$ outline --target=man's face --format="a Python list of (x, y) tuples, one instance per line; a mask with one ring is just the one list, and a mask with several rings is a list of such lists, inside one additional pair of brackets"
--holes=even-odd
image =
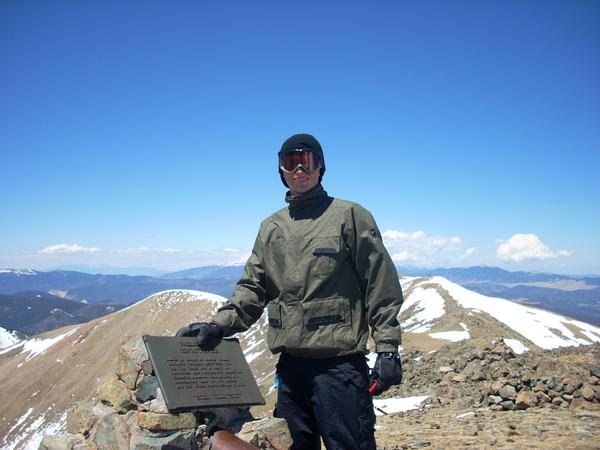
[(314, 188), (318, 183), (320, 171), (318, 170), (311, 174), (306, 173), (300, 166), (294, 173), (289, 173), (283, 172), (283, 176), (289, 187), (291, 195), (295, 196), (304, 194)]

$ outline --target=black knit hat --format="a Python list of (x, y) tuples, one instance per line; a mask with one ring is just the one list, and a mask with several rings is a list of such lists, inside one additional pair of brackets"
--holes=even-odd
[[(278, 157), (284, 152), (301, 150), (312, 151), (320, 155), (322, 163), (322, 166), (320, 170), (319, 181), (320, 184), (325, 170), (325, 162), (321, 145), (315, 137), (309, 134), (295, 134), (287, 139), (282, 145), (280, 150), (278, 153)], [(282, 170), (279, 168), (280, 177), (283, 183), (286, 187), (289, 187), (284, 177)]]

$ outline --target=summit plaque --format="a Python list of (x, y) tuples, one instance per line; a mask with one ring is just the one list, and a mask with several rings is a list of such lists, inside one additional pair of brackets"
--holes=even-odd
[(209, 350), (200, 349), (194, 337), (151, 336), (145, 335), (143, 339), (167, 406), (170, 412), (218, 407), (238, 407), (265, 404), (255, 380), (245, 359), (237, 339), (221, 339), (217, 345)]

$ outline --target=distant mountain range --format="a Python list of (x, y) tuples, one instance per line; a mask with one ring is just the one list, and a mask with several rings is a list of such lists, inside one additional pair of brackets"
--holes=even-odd
[[(0, 269), (0, 307), (1, 315), (0, 326), (10, 331), (16, 330), (28, 334), (45, 331), (62, 326), (85, 321), (140, 300), (158, 292), (173, 289), (190, 289), (214, 293), (229, 298), (244, 266), (220, 266), (214, 265), (194, 268), (165, 274), (158, 277), (97, 274), (60, 270), (46, 272), (27, 269)], [(596, 325), (600, 325), (600, 277), (578, 277), (555, 274), (528, 272), (513, 272), (494, 267), (477, 266), (465, 268), (416, 269), (399, 267), (398, 271), (401, 276), (441, 276), (462, 286), (484, 295), (508, 299), (527, 305), (545, 309)], [(27, 314), (19, 316), (19, 303), (31, 308)]]
[[(27, 291), (40, 291), (45, 292), (58, 291), (62, 292), (64, 297), (74, 300), (90, 303), (105, 303), (128, 304), (137, 301), (157, 292), (172, 289), (190, 289), (206, 291), (225, 296), (231, 295), (234, 285), (237, 280), (229, 276), (187, 277), (169, 274), (162, 277), (92, 274), (72, 271), (56, 270), (47, 272), (24, 269), (1, 269), (0, 274), (0, 294), (11, 294)], [(218, 266), (202, 269), (208, 273), (224, 267)]]
[(44, 292), (37, 292), (33, 291), (7, 295), (0, 295), (0, 327), (12, 330), (16, 330), (27, 335), (33, 335), (65, 326), (86, 322), (90, 320), (116, 311), (120, 309), (125, 305), (88, 304), (64, 298)]

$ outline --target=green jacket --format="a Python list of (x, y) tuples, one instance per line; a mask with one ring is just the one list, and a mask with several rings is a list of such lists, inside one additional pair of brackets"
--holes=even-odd
[(273, 353), (286, 352), (293, 355), (319, 358), (358, 353), (368, 353), (367, 345), (369, 326), (378, 352), (396, 351), (400, 341), (400, 326), (397, 319), (403, 298), (397, 272), (382, 242), (381, 235), (371, 214), (358, 204), (329, 197), (320, 184), (309, 192), (297, 197), (285, 196), (289, 206), (280, 210), (262, 222), (249, 260), (230, 300), (218, 310), (212, 321), (221, 325), (227, 335), (247, 330), (261, 315), (266, 306), (268, 313), (268, 346)]

